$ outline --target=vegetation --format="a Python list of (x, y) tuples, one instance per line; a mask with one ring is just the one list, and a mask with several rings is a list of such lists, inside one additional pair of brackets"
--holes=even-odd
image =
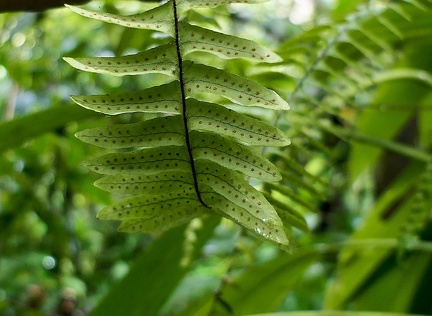
[[(1, 20), (0, 108), (2, 112), (0, 152), (0, 311), (6, 315), (32, 315), (86, 313), (97, 315), (248, 315), (279, 312), (291, 315), (361, 315), (432, 314), (432, 303), (428, 300), (432, 273), (432, 181), (430, 108), (432, 85), (432, 4), (431, 0), (302, 2), (274, 0), (261, 4), (208, 5), (198, 9), (200, 1), (180, 0), (163, 3), (108, 0), (80, 6), (33, 13), (2, 13)], [(96, 214), (102, 219), (124, 220), (119, 228), (132, 234), (117, 233), (117, 223), (97, 221)], [(135, 202), (141, 204), (138, 216), (125, 216)], [(135, 22), (138, 17), (158, 21), (143, 25)], [(302, 17), (298, 12), (305, 12), (305, 3), (310, 5), (310, 16)], [(136, 178), (145, 174), (137, 170), (144, 167), (146, 178), (135, 184)], [(213, 124), (234, 129), (234, 136)], [(151, 156), (163, 155), (165, 167)], [(103, 148), (83, 144), (75, 136)], [(125, 165), (112, 164), (115, 159), (127, 161)], [(85, 167), (106, 175), (103, 179)], [(213, 39), (222, 41), (221, 46), (213, 46)], [(257, 135), (249, 139), (242, 132)], [(247, 190), (233, 194), (240, 186)], [(176, 152), (181, 159), (170, 160)]]

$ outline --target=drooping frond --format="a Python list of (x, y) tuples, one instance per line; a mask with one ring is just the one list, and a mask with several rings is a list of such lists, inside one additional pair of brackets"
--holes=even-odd
[[(278, 214), (281, 207), (272, 205), (260, 191), (248, 181), (249, 176), (261, 182), (276, 182), (283, 178), (278, 168), (261, 154), (263, 146), (287, 146), (290, 142), (284, 133), (265, 122), (235, 111), (225, 106), (230, 102), (245, 107), (258, 107), (271, 110), (289, 110), (288, 103), (275, 92), (253, 81), (214, 67), (198, 63), (193, 58), (192, 52), (206, 52), (224, 59), (241, 58), (256, 62), (277, 63), (283, 59), (268, 49), (251, 41), (189, 24), (183, 18), (188, 10), (204, 7), (210, 8), (229, 3), (256, 3), (264, 1), (207, 1), (172, 0), (153, 9), (131, 16), (114, 15), (73, 7), (69, 8), (81, 15), (129, 27), (163, 32), (171, 38), (170, 42), (133, 55), (116, 57), (64, 58), (73, 66), (81, 70), (116, 76), (158, 74), (166, 75), (168, 83), (133, 92), (123, 92), (113, 95), (73, 96), (73, 101), (86, 108), (109, 115), (116, 115), (124, 113), (156, 113), (158, 117), (131, 124), (121, 124), (87, 130), (77, 133), (78, 138), (88, 143), (117, 151), (87, 160), (87, 167), (105, 176), (95, 183), (100, 188), (116, 194), (126, 194), (130, 196), (103, 209), (98, 215), (100, 219), (121, 220), (120, 230), (127, 232), (143, 231), (151, 233), (169, 228), (209, 212), (215, 212), (234, 221), (265, 238), (286, 247), (289, 243), (284, 226), (288, 225), (305, 226), (303, 217)], [(207, 99), (208, 94), (217, 98)]]

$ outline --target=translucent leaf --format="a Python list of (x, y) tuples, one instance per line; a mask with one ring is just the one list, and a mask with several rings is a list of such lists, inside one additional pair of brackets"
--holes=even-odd
[(186, 170), (190, 170), (190, 166), (189, 157), (185, 147), (175, 146), (169, 146), (165, 147), (144, 149), (138, 151), (123, 153), (112, 153), (87, 161), (86, 164), (89, 169), (97, 173), (110, 175), (121, 174), (136, 174), (144, 171), (148, 174), (156, 174), (162, 172), (178, 170), (182, 171)]
[(75, 58), (65, 57), (62, 58), (72, 66), (83, 71), (105, 74), (110, 74), (115, 76), (134, 75), (156, 73), (162, 74), (170, 76), (174, 76), (176, 72), (176, 56), (175, 47), (169, 43), (140, 53), (118, 57), (101, 57)]
[(242, 58), (262, 62), (273, 63), (282, 61), (282, 58), (270, 50), (252, 41), (229, 35), (217, 32), (196, 26), (185, 23), (182, 23), (180, 28), (182, 41), (181, 46), (183, 55), (196, 51), (208, 52), (225, 59)]
[(135, 147), (150, 147), (174, 145), (185, 144), (185, 137), (182, 118), (179, 116), (170, 116), (166, 117), (161, 117), (133, 124), (118, 124), (100, 128), (89, 129), (76, 133), (76, 137), (83, 141), (100, 147), (117, 149)]
[(166, 192), (181, 191), (189, 193), (193, 193), (194, 191), (193, 178), (191, 173), (176, 171), (174, 172), (167, 172), (155, 174), (149, 174), (145, 173), (134, 175), (116, 175), (104, 177), (95, 182), (96, 186), (102, 189), (113, 193), (134, 194), (154, 194)]
[(187, 103), (189, 122), (188, 127), (193, 130), (214, 132), (218, 134), (234, 138), (244, 143), (252, 145), (271, 146), (285, 146), (291, 143), (284, 133), (272, 126), (260, 120), (252, 118), (219, 105), (205, 102), (198, 101), (194, 99), (188, 99)]
[(68, 5), (66, 3), (66, 6), (75, 12), (83, 16), (99, 20), (110, 23), (121, 25), (127, 27), (160, 31), (172, 36), (173, 37), (175, 36), (174, 23), (173, 24), (174, 19), (172, 7), (170, 2), (152, 9), (136, 15), (124, 16), (90, 10)]
[[(246, 209), (250, 212), (254, 212), (255, 216), (267, 221), (268, 220), (276, 223), (280, 223), (280, 219), (275, 210), (262, 194), (255, 189), (246, 181), (238, 175), (223, 167), (209, 161), (203, 161), (199, 160), (195, 162), (198, 170), (197, 177), (199, 188), (208, 187), (214, 192), (220, 195), (241, 208)], [(211, 201), (203, 200), (207, 205), (211, 205)], [(248, 221), (246, 217), (244, 221)]]
[(148, 195), (146, 194), (124, 199), (112, 205), (101, 210), (98, 214), (98, 218), (104, 220), (123, 220), (130, 219), (153, 218), (160, 214), (162, 215), (172, 209), (176, 210), (188, 207), (198, 207), (200, 205), (195, 192), (190, 193), (182, 191), (173, 191), (155, 195)]
[(272, 182), (281, 180), (282, 178), (277, 168), (269, 161), (252, 152), (250, 148), (220, 136), (216, 134), (195, 132), (190, 134), (192, 140), (191, 143), (194, 159), (205, 159), (210, 160), (229, 169), (239, 171), (248, 176), (250, 176), (260, 180)]
[(177, 192), (172, 192), (162, 195), (153, 196), (143, 195), (125, 199), (109, 207), (102, 209), (98, 215), (98, 218), (106, 220), (123, 220), (118, 231), (129, 232), (140, 232), (153, 233), (163, 231), (191, 220), (191, 219), (202, 215), (209, 210), (197, 201), (196, 193), (190, 194), (179, 191)]
[(283, 225), (280, 219), (276, 220), (260, 216), (255, 212), (239, 206), (229, 201), (222, 196), (213, 192), (208, 188), (201, 194), (203, 199), (205, 199), (209, 206), (218, 210), (221, 215), (235, 221), (239, 224), (265, 238), (280, 244), (286, 245), (290, 244), (284, 232)]
[(115, 95), (74, 96), (71, 97), (74, 102), (85, 108), (106, 114), (113, 115), (125, 113), (143, 112), (152, 113), (163, 113), (180, 114), (180, 98), (179, 100), (180, 91), (179, 82), (175, 81), (170, 83), (135, 92), (128, 92)]
[[(161, 214), (157, 214), (157, 215), (151, 218), (147, 218), (131, 220), (127, 220), (123, 221), (118, 230), (121, 232), (127, 232), (129, 233), (136, 232), (155, 233), (167, 230), (185, 223), (190, 222), (194, 218), (204, 215), (207, 209), (198, 204), (194, 205), (192, 201), (188, 205), (187, 203), (185, 208), (180, 208), (170, 209)], [(181, 200), (176, 200), (177, 203)]]
[(213, 8), (222, 5), (230, 4), (235, 3), (247, 3), (251, 4), (256, 3), (261, 3), (269, 1), (267, 0), (177, 0), (177, 4), (179, 8), (180, 11), (186, 11), (190, 9), (203, 8)]
[[(132, 232), (141, 231), (151, 233), (167, 229), (207, 213), (211, 210), (233, 220), (267, 239), (288, 246), (288, 238), (281, 219), (274, 208), (259, 191), (246, 181), (246, 177), (253, 177), (263, 181), (276, 181), (281, 179), (281, 175), (275, 166), (261, 155), (262, 146), (284, 146), (289, 144), (287, 136), (277, 129), (258, 120), (216, 104), (201, 102), (196, 99), (209, 93), (242, 105), (277, 110), (289, 110), (288, 103), (276, 93), (255, 82), (215, 68), (185, 60), (184, 55), (194, 52), (207, 51), (223, 58), (243, 58), (259, 62), (281, 62), (281, 58), (269, 50), (251, 41), (180, 22), (176, 25), (176, 19), (180, 20), (185, 17), (184, 12), (192, 8), (211, 8), (228, 3), (258, 3), (266, 0), (231, 0), (225, 1), (173, 0), (138, 15), (119, 16), (71, 7), (75, 11), (85, 16), (128, 27), (160, 31), (181, 39), (181, 47), (177, 47), (178, 40), (137, 54), (119, 57), (65, 58), (68, 63), (81, 70), (118, 76), (148, 74), (164, 74), (170, 83), (136, 92), (127, 92), (115, 95), (73, 96), (73, 100), (83, 107), (102, 113), (112, 115), (140, 112), (170, 114), (137, 123), (119, 124), (77, 132), (77, 137), (86, 142), (105, 148), (122, 150), (88, 160), (86, 165), (92, 170), (105, 176), (94, 184), (98, 187), (115, 194), (133, 195), (103, 209), (98, 215), (99, 219), (122, 220), (119, 231)], [(183, 60), (182, 71), (183, 78), (179, 78), (179, 59)]]
[(268, 89), (257, 83), (247, 79), (231, 74), (219, 69), (203, 65), (190, 63), (189, 65), (184, 64), (185, 76), (185, 86), (186, 90), (191, 97), (195, 97), (196, 94), (202, 92), (214, 94), (224, 97), (236, 103), (247, 106), (261, 107), (276, 110), (289, 110), (288, 103), (272, 90)]

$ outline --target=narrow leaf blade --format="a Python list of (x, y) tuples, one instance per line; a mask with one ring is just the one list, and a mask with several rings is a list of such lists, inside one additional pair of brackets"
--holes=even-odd
[[(154, 233), (167, 230), (188, 222), (195, 218), (205, 214), (206, 208), (193, 199), (185, 195), (180, 198), (175, 198), (176, 208), (171, 208), (163, 212), (150, 217), (128, 220), (123, 221), (119, 228), (119, 232), (137, 232)], [(163, 201), (160, 203), (167, 208), (169, 207), (170, 201), (165, 202)]]
[(210, 188), (202, 193), (202, 197), (207, 201), (211, 207), (216, 208), (216, 210), (220, 215), (232, 220), (240, 225), (264, 238), (279, 244), (288, 245), (288, 241), (281, 224), (275, 221), (266, 219), (256, 215), (255, 213), (250, 211), (235, 204), (225, 198), (222, 195), (214, 193)]
[(194, 190), (193, 179), (191, 173), (177, 171), (173, 172), (163, 172), (156, 174), (149, 174), (145, 173), (134, 175), (118, 175), (106, 176), (95, 182), (95, 185), (100, 188), (107, 191), (118, 194), (151, 194), (164, 193), (174, 191), (179, 191), (183, 190), (188, 193), (192, 193)]
[[(283, 224), (277, 213), (270, 203), (266, 200), (264, 196), (243, 179), (225, 168), (209, 161), (197, 161), (196, 165), (198, 171), (197, 178), (199, 187), (204, 187), (209, 189), (221, 197), (223, 197), (223, 200), (216, 199), (214, 195), (209, 195), (210, 199), (203, 201), (209, 205), (217, 205), (221, 212), (225, 213), (231, 217), (240, 218), (240, 224), (249, 229), (256, 230), (252, 227), (257, 225), (260, 235), (266, 238), (277, 235), (277, 242), (283, 245), (288, 245), (289, 241), (283, 231)], [(259, 222), (251, 220), (255, 217), (267, 224), (264, 226), (259, 226)], [(239, 208), (228, 208), (234, 204)], [(224, 207), (222, 201), (228, 201)], [(236, 215), (232, 214), (233, 211), (237, 213)], [(248, 210), (244, 213), (242, 210)]]
[(192, 25), (185, 23), (181, 23), (182, 47), (183, 55), (198, 51), (211, 53), (219, 57), (226, 59), (242, 58), (252, 60), (258, 62), (263, 62), (272, 63), (281, 62), (282, 58), (273, 52), (271, 50), (260, 45), (255, 42), (226, 34), (210, 30), (197, 26)]
[(95, 172), (108, 175), (125, 174), (134, 174), (144, 172), (151, 174), (156, 174), (162, 172), (180, 170), (180, 171), (189, 170), (190, 166), (189, 157), (185, 147), (181, 146), (167, 146), (167, 147), (143, 149), (138, 151), (123, 153), (112, 153), (87, 161), (86, 164), (89, 169)]
[[(169, 220), (169, 218), (173, 218), (174, 213), (180, 210), (191, 208), (199, 208), (200, 204), (196, 196), (195, 192), (189, 193), (181, 191), (172, 191), (161, 194), (151, 195), (139, 195), (121, 200), (114, 204), (101, 210), (98, 215), (98, 218), (104, 220), (153, 220), (153, 223), (149, 223), (148, 225), (154, 224), (158, 227), (162, 227), (162, 221)], [(181, 215), (179, 212), (177, 216)]]
[(205, 159), (210, 160), (229, 169), (238, 171), (248, 176), (265, 181), (272, 182), (281, 180), (282, 178), (278, 170), (271, 162), (255, 153), (248, 147), (215, 134), (207, 133), (196, 133), (190, 133), (192, 141), (191, 143), (193, 152), (194, 159)]
[(180, 116), (169, 116), (167, 117), (161, 117), (137, 123), (129, 124), (118, 124), (100, 128), (89, 129), (76, 133), (77, 138), (84, 142), (92, 144), (100, 147), (118, 149), (136, 147), (151, 147), (175, 145), (185, 143), (184, 130)]
[(208, 131), (217, 133), (226, 136), (234, 138), (243, 143), (251, 145), (266, 146), (286, 146), (290, 144), (290, 141), (285, 134), (276, 128), (260, 120), (253, 118), (216, 104), (204, 102), (193, 99), (187, 99), (189, 123), (189, 128), (198, 131)]
[(173, 37), (175, 36), (174, 24), (173, 22), (174, 18), (170, 2), (155, 8), (136, 15), (124, 16), (112, 14), (86, 9), (65, 4), (65, 6), (72, 10), (74, 12), (86, 17), (95, 19), (127, 27), (151, 30), (163, 32)]
[(195, 97), (199, 93), (209, 93), (224, 97), (240, 105), (248, 106), (261, 107), (276, 110), (289, 110), (289, 106), (287, 102), (280, 97), (277, 93), (272, 90), (266, 88), (255, 82), (227, 72), (219, 69), (199, 64), (190, 64), (184, 67), (186, 69), (185, 78), (185, 87), (191, 97)]
[(177, 81), (175, 81), (170, 83), (135, 92), (128, 92), (115, 95), (72, 96), (71, 98), (74, 102), (85, 108), (109, 115), (114, 115), (126, 113), (144, 112), (149, 113), (159, 113), (180, 114), (180, 101), (178, 96), (180, 92), (180, 87)]
[(178, 2), (179, 10), (183, 12), (191, 9), (208, 8), (214, 8), (220, 6), (220, 5), (236, 3), (248, 3), (250, 4), (267, 2), (269, 0), (223, 0), (225, 1), (217, 0), (178, 0)]
[(174, 47), (170, 44), (166, 44), (146, 51), (131, 55), (116, 57), (100, 57), (76, 58), (64, 57), (63, 59), (72, 66), (80, 70), (103, 74), (108, 74), (116, 76), (150, 74), (154, 73), (163, 74), (168, 76), (175, 77), (176, 71), (176, 55)]

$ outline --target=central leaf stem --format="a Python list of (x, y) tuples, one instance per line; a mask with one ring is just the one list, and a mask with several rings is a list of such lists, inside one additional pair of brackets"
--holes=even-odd
[(181, 44), (179, 30), (179, 16), (177, 10), (177, 5), (176, 0), (172, 0), (173, 6), (175, 29), (176, 50), (177, 54), (178, 66), (179, 79), (181, 91), (182, 113), (185, 132), (186, 138), (186, 144), (189, 156), (191, 166), (191, 170), (193, 175), (194, 185), (197, 196), (200, 203), (206, 207), (208, 207), (201, 197), (198, 185), (196, 168), (195, 165), (190, 141), (190, 137), (188, 123), (188, 118), (186, 101), (185, 86), (183, 74), (183, 63), (181, 51)]

